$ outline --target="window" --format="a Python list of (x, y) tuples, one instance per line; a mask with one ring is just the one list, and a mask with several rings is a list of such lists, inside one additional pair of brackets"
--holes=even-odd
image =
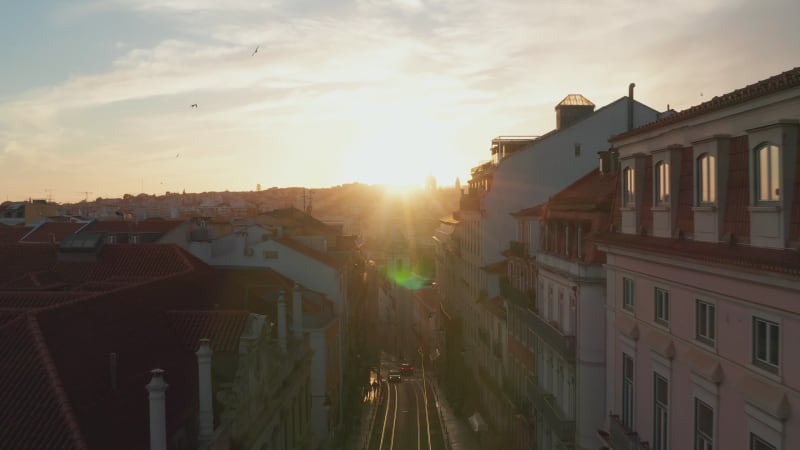
[(714, 415), (713, 410), (709, 405), (698, 399), (695, 399), (694, 418), (695, 423), (694, 430), (694, 442), (695, 440), (694, 450), (713, 450), (713, 437)]
[(264, 259), (278, 259), (278, 252), (276, 251), (271, 251), (265, 250), (263, 254), (264, 255)]
[(630, 167), (626, 167), (623, 171), (622, 185), (623, 199), (623, 206), (628, 207), (634, 207), (635, 197), (634, 169)]
[(780, 199), (780, 151), (779, 147), (769, 144), (765, 144), (755, 149), (755, 164), (756, 188), (757, 192), (756, 198), (758, 203), (769, 202), (778, 202)]
[(663, 289), (659, 288), (655, 288), (655, 321), (662, 324), (668, 324), (669, 322), (670, 311), (669, 310), (669, 292)]
[(653, 450), (664, 450), (668, 449), (668, 425), (669, 395), (668, 384), (667, 380), (658, 374), (654, 372), (654, 383), (653, 390), (654, 394), (653, 411)]
[(669, 171), (669, 164), (665, 162), (661, 161), (656, 164), (654, 174), (654, 183), (655, 205), (663, 206), (669, 204), (670, 194)]
[(750, 441), (749, 450), (777, 450), (775, 446), (769, 443), (754, 433), (750, 433)]
[(634, 362), (632, 358), (624, 352), (622, 355), (622, 372), (623, 376), (622, 381), (622, 422), (629, 430), (633, 430), (634, 406)]
[(707, 153), (704, 153), (697, 158), (697, 201), (698, 205), (709, 205), (716, 203), (716, 160), (714, 156)]
[(632, 279), (623, 276), (623, 308), (627, 309), (632, 311), (634, 307), (634, 284)]
[(579, 143), (575, 143), (574, 146), (574, 156), (576, 157), (580, 156), (581, 152), (581, 144)]
[(715, 313), (715, 306), (712, 304), (704, 302), (700, 300), (696, 300), (696, 339), (702, 342), (713, 345), (715, 338), (715, 324), (716, 320)]
[(770, 321), (757, 317), (753, 317), (753, 363), (770, 371), (777, 372), (780, 362), (780, 329), (778, 323)]

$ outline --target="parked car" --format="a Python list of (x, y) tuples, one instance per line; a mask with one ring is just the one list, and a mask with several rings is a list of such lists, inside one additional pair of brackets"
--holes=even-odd
[(405, 375), (413, 375), (414, 373), (414, 365), (410, 363), (405, 363), (401, 364), (400, 369), (401, 373)]
[(391, 382), (401, 382), (402, 380), (401, 376), (401, 372), (398, 370), (393, 369), (389, 371), (388, 377), (388, 381)]

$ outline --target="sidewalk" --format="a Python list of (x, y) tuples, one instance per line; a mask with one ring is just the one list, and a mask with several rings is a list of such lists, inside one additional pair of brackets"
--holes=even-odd
[(436, 382), (429, 377), (428, 382), (433, 386), (444, 427), (449, 443), (449, 450), (479, 450), (479, 444), (476, 433), (471, 430), (468, 424), (454, 412), (443, 394), (440, 395), (441, 390)]

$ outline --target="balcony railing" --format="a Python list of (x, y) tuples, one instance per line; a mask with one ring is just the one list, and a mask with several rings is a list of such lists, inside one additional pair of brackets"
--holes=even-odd
[(520, 306), (528, 308), (532, 308), (535, 303), (535, 297), (532, 291), (526, 293), (512, 286), (507, 278), (500, 277), (500, 292), (503, 297)]
[(575, 421), (565, 417), (556, 403), (556, 398), (542, 389), (537, 382), (533, 382), (534, 390), (533, 406), (540, 416), (548, 425), (562, 443), (573, 443), (575, 439), (575, 434), (576, 426)]
[(529, 323), (536, 335), (554, 349), (568, 361), (574, 361), (576, 350), (576, 341), (575, 336), (566, 336), (557, 328), (549, 323), (537, 313), (530, 315), (534, 318)]
[(650, 450), (649, 444), (640, 440), (637, 432), (632, 431), (625, 426), (618, 415), (609, 415), (609, 433), (602, 433), (600, 437), (616, 450)]

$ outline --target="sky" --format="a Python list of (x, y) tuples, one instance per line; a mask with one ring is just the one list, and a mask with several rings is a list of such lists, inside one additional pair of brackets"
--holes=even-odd
[(490, 158), (491, 138), (502, 135), (541, 135), (555, 128), (555, 105), (568, 94), (580, 93), (600, 107), (626, 95), (629, 82), (636, 82), (635, 98), (655, 109), (683, 109), (797, 66), (800, 53), (800, 3), (795, 0), (665, 0), (654, 2), (619, 0), (39, 0), (4, 5), (0, 24), (0, 201), (47, 197), (58, 202), (172, 192), (247, 191), (274, 186), (328, 187), (346, 183), (418, 185), (430, 174), (443, 186), (467, 181), (470, 168)]

